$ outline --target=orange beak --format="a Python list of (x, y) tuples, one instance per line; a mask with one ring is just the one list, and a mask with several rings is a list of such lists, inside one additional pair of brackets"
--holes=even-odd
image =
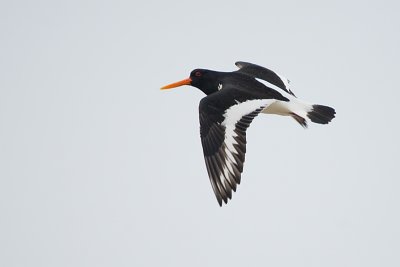
[(192, 81), (191, 78), (186, 78), (188, 79), (185, 79), (181, 81), (176, 82), (165, 86), (161, 87), (161, 90), (169, 89), (177, 87), (184, 85), (190, 85)]

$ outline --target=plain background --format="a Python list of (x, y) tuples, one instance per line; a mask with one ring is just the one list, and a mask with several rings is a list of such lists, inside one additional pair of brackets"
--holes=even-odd
[[(0, 2), (0, 266), (372, 266), (400, 266), (400, 218), (399, 123), (398, 112), (400, 56), (400, 21), (398, 1), (60, 1), (15, 1)], [(293, 90), (300, 99), (336, 107), (338, 117), (328, 126), (312, 124), (306, 131), (290, 118), (263, 115), (256, 118), (248, 131), (247, 157), (241, 184), (228, 205), (220, 208), (214, 196), (206, 173), (199, 136), (198, 103), (203, 96), (199, 90), (189, 87), (160, 92), (161, 86), (187, 77), (192, 69), (199, 67), (225, 71), (235, 70), (234, 62), (239, 60), (252, 62), (274, 69), (291, 80)]]

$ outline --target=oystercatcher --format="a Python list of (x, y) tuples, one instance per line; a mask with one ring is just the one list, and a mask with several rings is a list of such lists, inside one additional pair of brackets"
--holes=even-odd
[(184, 85), (191, 85), (203, 91), (207, 96), (201, 99), (199, 106), (200, 134), (206, 166), (213, 190), (221, 207), (223, 202), (227, 203), (240, 182), (245, 159), (246, 145), (246, 130), (252, 121), (259, 113), (274, 114), (293, 117), (302, 127), (307, 128), (307, 120), (321, 124), (328, 124), (335, 116), (335, 110), (328, 106), (312, 104), (299, 100), (291, 90), (287, 79), (273, 71), (261, 66), (245, 62), (235, 62), (239, 70), (231, 72), (221, 72), (204, 69), (195, 69), (190, 73), (190, 77), (181, 81), (164, 86), (160, 89), (168, 89)]

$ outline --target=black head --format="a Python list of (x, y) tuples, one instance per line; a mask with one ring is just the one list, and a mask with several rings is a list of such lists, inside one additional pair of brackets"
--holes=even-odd
[(217, 92), (221, 82), (219, 78), (218, 72), (213, 71), (204, 69), (196, 69), (191, 72), (190, 77), (191, 81), (191, 85), (199, 89), (205, 93), (207, 95)]
[(218, 72), (204, 69), (195, 69), (190, 73), (190, 77), (181, 81), (167, 85), (160, 89), (168, 89), (173, 88), (184, 85), (190, 85), (195, 87), (201, 90), (207, 95), (211, 94), (218, 91), (221, 85), (221, 81), (218, 76), (220, 76)]

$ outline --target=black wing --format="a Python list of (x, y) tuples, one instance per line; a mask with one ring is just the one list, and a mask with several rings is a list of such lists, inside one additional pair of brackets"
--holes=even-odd
[(279, 75), (273, 71), (264, 67), (255, 64), (244, 62), (240, 62), (240, 61), (235, 63), (235, 65), (240, 69), (237, 71), (251, 76), (257, 78), (262, 79), (280, 88), (290, 94), (294, 96), (295, 96), (293, 92), (290, 90), (289, 85), (289, 80)]
[(253, 119), (267, 106), (275, 99), (257, 99), (241, 103), (233, 100), (229, 105), (222, 108), (220, 100), (222, 91), (202, 99), (199, 106), (200, 128), (201, 141), (206, 165), (211, 184), (219, 204), (221, 206), (223, 201), (226, 203), (232, 196), (232, 191), (236, 191), (237, 184), (240, 184), (241, 175), (245, 159), (246, 145), (246, 131)]

